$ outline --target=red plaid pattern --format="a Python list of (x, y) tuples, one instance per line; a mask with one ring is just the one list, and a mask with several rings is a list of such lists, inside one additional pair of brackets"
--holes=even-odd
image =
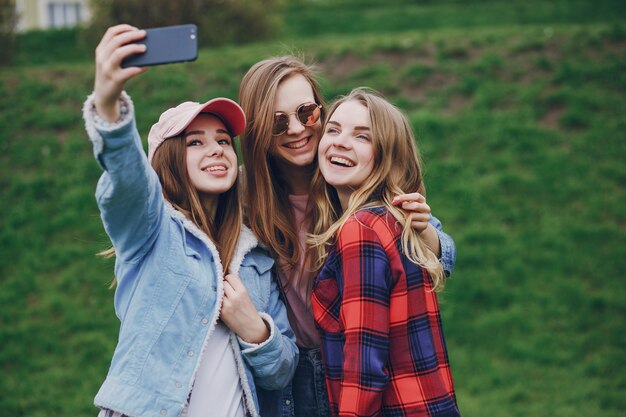
[(401, 251), (401, 226), (385, 208), (362, 209), (349, 219), (339, 233), (337, 242), (314, 284), (312, 300), (315, 319), (322, 336), (322, 352), (331, 409), (336, 416), (459, 416), (443, 332), (436, 293), (432, 289), (432, 281), (425, 269), (411, 262)]

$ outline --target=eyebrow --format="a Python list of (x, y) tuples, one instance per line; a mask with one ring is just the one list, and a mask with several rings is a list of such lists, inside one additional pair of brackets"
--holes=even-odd
[[(355, 130), (370, 131), (370, 128), (366, 126), (355, 126), (354, 129)], [(330, 120), (326, 123), (331, 124), (341, 127), (341, 124), (337, 122)]]
[[(187, 132), (182, 136), (185, 138), (186, 138), (191, 135), (204, 135), (206, 132), (202, 130), (196, 130), (194, 131)], [(222, 133), (227, 135), (230, 136), (230, 134), (227, 130), (223, 129), (219, 128), (221, 129), (217, 129), (216, 133)]]

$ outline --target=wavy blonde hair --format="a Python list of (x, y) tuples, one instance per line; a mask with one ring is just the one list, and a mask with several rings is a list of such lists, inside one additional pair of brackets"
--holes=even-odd
[[(302, 75), (311, 85), (316, 103), (322, 105), (322, 121), (325, 113), (324, 104), (316, 78), (315, 69), (294, 56), (280, 56), (262, 60), (250, 68), (241, 81), (239, 97), (239, 103), (245, 112), (248, 121), (244, 132), (241, 136), (242, 154), (244, 164), (246, 197), (245, 206), (246, 217), (250, 227), (260, 241), (268, 247), (274, 257), (280, 258), (288, 269), (296, 269), (301, 258), (296, 224), (288, 197), (290, 192), (278, 169), (272, 152), (277, 145), (276, 139), (272, 134), (277, 90), (281, 82), (294, 75)], [(311, 166), (311, 176), (317, 168), (317, 158)]]
[(402, 251), (410, 260), (426, 269), (433, 280), (433, 286), (436, 290), (443, 288), (445, 275), (442, 266), (437, 257), (412, 227), (405, 212), (392, 205), (393, 196), (415, 191), (425, 194), (425, 188), (422, 175), (422, 163), (413, 133), (408, 121), (402, 112), (373, 90), (361, 87), (336, 100), (328, 112), (328, 120), (340, 105), (349, 101), (357, 101), (366, 107), (369, 115), (374, 159), (374, 168), (367, 180), (350, 195), (347, 209), (343, 213), (335, 189), (325, 182), (321, 172), (317, 171), (313, 180), (313, 192), (312, 197), (315, 222), (309, 240), (317, 259), (316, 267), (320, 269), (327, 257), (330, 247), (335, 243), (338, 233), (347, 220), (360, 209), (368, 207), (383, 206), (403, 226), (402, 237)]

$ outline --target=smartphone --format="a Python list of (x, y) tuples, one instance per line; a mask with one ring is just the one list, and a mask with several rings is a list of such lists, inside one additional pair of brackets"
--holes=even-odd
[(120, 65), (124, 68), (134, 66), (149, 66), (183, 62), (190, 61), (194, 61), (197, 57), (197, 26), (192, 24), (171, 26), (146, 29), (146, 37), (136, 42), (147, 45), (144, 53), (131, 55), (124, 59)]

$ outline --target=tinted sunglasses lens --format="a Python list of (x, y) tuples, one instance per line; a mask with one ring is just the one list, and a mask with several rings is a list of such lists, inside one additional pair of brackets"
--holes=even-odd
[(274, 121), (272, 134), (276, 136), (281, 134), (285, 132), (288, 128), (288, 116), (284, 113), (280, 112), (276, 112), (274, 116)]
[(303, 125), (307, 126), (311, 126), (316, 123), (319, 119), (320, 115), (320, 110), (319, 106), (315, 103), (305, 103), (298, 107), (297, 111), (297, 115), (298, 119)]

